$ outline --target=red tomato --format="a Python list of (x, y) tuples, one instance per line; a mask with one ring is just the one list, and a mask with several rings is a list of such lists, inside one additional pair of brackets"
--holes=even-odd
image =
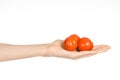
[(77, 40), (74, 39), (70, 37), (69, 37), (65, 39), (64, 42), (64, 48), (67, 50), (72, 51), (76, 50), (76, 49), (78, 45), (78, 44)]
[(80, 38), (78, 35), (74, 34), (73, 34), (71, 35), (70, 36), (70, 37), (78, 41)]
[(84, 37), (80, 39), (78, 43), (78, 50), (83, 51), (92, 50), (93, 46), (93, 42), (88, 38)]

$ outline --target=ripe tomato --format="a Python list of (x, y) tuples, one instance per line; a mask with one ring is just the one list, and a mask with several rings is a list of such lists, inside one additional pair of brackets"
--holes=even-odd
[(64, 42), (64, 48), (67, 50), (72, 51), (76, 50), (76, 49), (78, 45), (78, 44), (77, 40), (74, 39), (70, 37), (69, 37), (65, 39)]
[(92, 50), (93, 46), (93, 42), (88, 38), (84, 37), (80, 39), (78, 43), (78, 50), (82, 51), (91, 50)]
[(70, 36), (70, 37), (78, 41), (80, 38), (78, 35), (74, 34), (73, 34), (71, 35)]

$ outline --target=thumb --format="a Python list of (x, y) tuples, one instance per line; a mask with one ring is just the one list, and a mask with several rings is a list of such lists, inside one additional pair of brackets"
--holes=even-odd
[(61, 46), (63, 44), (63, 40), (58, 40), (60, 39), (56, 40), (51, 44)]

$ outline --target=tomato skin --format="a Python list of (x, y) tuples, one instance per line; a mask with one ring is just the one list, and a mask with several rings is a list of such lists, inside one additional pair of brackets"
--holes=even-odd
[(74, 34), (73, 34), (71, 35), (70, 36), (70, 37), (78, 41), (80, 38), (78, 35)]
[(85, 51), (92, 50), (93, 46), (93, 42), (88, 38), (84, 37), (80, 39), (78, 43), (78, 50), (81, 51)]
[(74, 39), (70, 37), (67, 37), (64, 41), (64, 48), (69, 51), (73, 51), (76, 50), (77, 46), (78, 46), (78, 42)]

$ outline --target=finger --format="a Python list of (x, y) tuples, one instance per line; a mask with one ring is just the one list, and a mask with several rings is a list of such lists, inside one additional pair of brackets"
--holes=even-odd
[(104, 52), (110, 49), (111, 47), (108, 45), (102, 44), (104, 45), (96, 45), (93, 49), (92, 51), (96, 53), (99, 53)]
[(88, 57), (99, 53), (104, 52), (110, 49), (111, 47), (107, 45), (98, 45), (94, 47), (93, 50), (89, 51), (84, 51), (76, 52), (72, 53), (74, 52), (69, 53), (69, 58), (74, 59), (83, 58), (84, 57)]

